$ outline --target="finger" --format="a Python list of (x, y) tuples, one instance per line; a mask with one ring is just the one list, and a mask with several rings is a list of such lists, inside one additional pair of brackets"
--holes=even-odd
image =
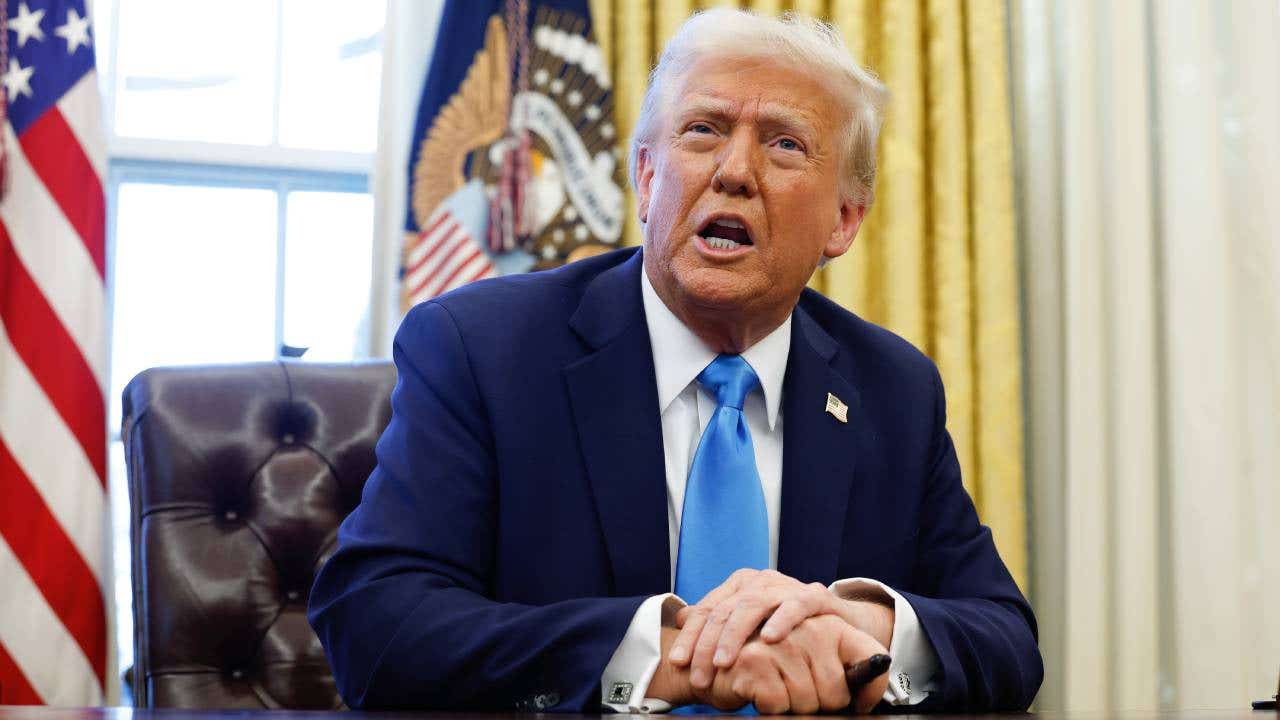
[(773, 659), (775, 649), (762, 643), (751, 643), (741, 654), (739, 660), (731, 669), (717, 672), (717, 687), (721, 678), (729, 680), (733, 693), (749, 702), (754, 703), (758, 712), (766, 714), (784, 713), (789, 707), (787, 688)]
[(692, 659), (690, 663), (690, 680), (695, 688), (704, 688), (708, 686), (714, 673), (713, 657), (723, 626), (733, 611), (735, 602), (729, 601), (718, 604), (709, 614), (693, 649)]
[(715, 588), (694, 605), (688, 605), (677, 612), (676, 621), (682, 632), (673, 644), (668, 657), (671, 662), (677, 666), (682, 667), (689, 665), (693, 655), (693, 650), (705, 624), (707, 614), (723, 601), (733, 596), (742, 585), (759, 575), (759, 571), (745, 568), (734, 572), (725, 582)]
[(777, 642), (786, 637), (804, 620), (815, 615), (830, 612), (836, 609), (836, 598), (820, 585), (816, 588), (812, 586), (801, 592), (791, 594), (786, 601), (780, 604), (760, 630), (761, 638), (767, 642)]
[(731, 711), (740, 708), (749, 702), (749, 698), (736, 693), (733, 689), (734, 677), (728, 673), (718, 673), (714, 679), (710, 687), (702, 691), (695, 691), (693, 695), (696, 702), (713, 706), (721, 711)]
[(714, 664), (721, 669), (731, 666), (736, 659), (740, 650), (750, 637), (756, 633), (760, 626), (779, 606), (781, 598), (747, 598), (737, 604), (721, 631), (713, 659)]
[(853, 705), (856, 712), (861, 713), (870, 713), (882, 699), (888, 684), (888, 672), (880, 675), (862, 687), (855, 695)]
[[(711, 704), (721, 710), (736, 710), (752, 702), (755, 695), (759, 694), (759, 689), (756, 684), (747, 674), (740, 672), (732, 673), (718, 673), (712, 696), (714, 700)], [(722, 683), (725, 689), (721, 691)]]
[(689, 618), (694, 612), (696, 606), (690, 605), (686, 605), (677, 610), (675, 617), (675, 623), (677, 628), (682, 628)]
[[(888, 651), (871, 636), (846, 624), (839, 638), (839, 653), (843, 666), (849, 667), (876, 654), (884, 654)], [(853, 688), (853, 705), (856, 712), (867, 713), (878, 704), (888, 685), (888, 672), (883, 672), (872, 679), (860, 688)]]
[(846, 677), (845, 666), (840, 653), (841, 633), (856, 632), (842, 620), (828, 614), (803, 621), (787, 639), (785, 645), (800, 648), (810, 672), (817, 696), (817, 702), (821, 711), (843, 711), (850, 707), (851, 693)]
[(688, 665), (692, 657), (692, 649), (697, 641), (710, 611), (705, 608), (687, 607), (680, 611), (690, 610), (675, 641), (673, 642), (668, 654), (669, 662), (678, 667), (684, 667)]
[(847, 667), (852, 667), (855, 663), (877, 654), (888, 654), (888, 650), (872, 636), (865, 632), (844, 622), (840, 627), (838, 638), (838, 653), (842, 663)]
[(732, 573), (725, 581), (702, 597), (695, 606), (710, 609), (737, 593), (749, 583), (761, 581), (763, 575), (762, 571), (746, 568), (742, 568)]
[(817, 694), (820, 712), (836, 712), (845, 710), (851, 705), (852, 699), (844, 668), (837, 656), (830, 653), (813, 652), (807, 655), (811, 674)]
[(718, 586), (714, 588), (698, 601), (697, 605), (712, 607), (739, 591), (742, 586), (752, 580), (757, 575), (759, 571), (744, 568), (736, 571)]
[[(787, 713), (790, 709), (789, 694), (787, 686), (779, 673), (775, 671), (767, 675), (756, 678), (752, 681), (742, 683), (741, 689), (743, 694), (750, 698), (759, 713), (765, 715), (774, 715)], [(735, 689), (740, 686), (735, 682)]]
[(738, 600), (720, 635), (712, 662), (716, 667), (725, 668), (733, 665), (742, 647), (748, 640), (788, 597), (797, 593), (805, 594), (804, 587), (799, 581), (775, 571), (767, 570), (752, 576), (744, 576), (736, 594), (733, 599)]
[(770, 646), (776, 650), (775, 661), (787, 690), (789, 711), (798, 714), (812, 714), (819, 710), (820, 702), (810, 666), (803, 650), (793, 643)]

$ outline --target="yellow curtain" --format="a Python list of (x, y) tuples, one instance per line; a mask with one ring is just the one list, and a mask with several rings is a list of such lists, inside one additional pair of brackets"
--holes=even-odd
[[(1008, 101), (1005, 0), (653, 0), (590, 0), (598, 34), (615, 80), (615, 110), (621, 138), (629, 138), (651, 68), (664, 43), (691, 11), (716, 5), (731, 5), (773, 15), (790, 10), (825, 19), (839, 28), (856, 59), (879, 75), (893, 94), (880, 141), (877, 198), (850, 254), (817, 273), (811, 286), (867, 319), (895, 331), (929, 354), (938, 364), (948, 393), (948, 422), (969, 491), (1019, 585), (1026, 591), (1027, 565), (1019, 295), (1013, 202), (1012, 142)], [(628, 244), (640, 243), (633, 198), (629, 196)]]

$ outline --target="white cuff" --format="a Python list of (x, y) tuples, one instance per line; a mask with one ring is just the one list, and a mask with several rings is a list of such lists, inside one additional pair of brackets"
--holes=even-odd
[(923, 701), (930, 692), (937, 689), (934, 682), (939, 664), (936, 653), (922, 631), (916, 613), (908, 601), (896, 591), (876, 580), (865, 578), (842, 579), (829, 586), (830, 591), (843, 599), (864, 598), (870, 594), (892, 597), (895, 613), (893, 632), (889, 649), (892, 660), (888, 673), (890, 681), (882, 700), (892, 705), (914, 705)]
[(647, 598), (637, 610), (627, 631), (602, 674), (602, 703), (606, 709), (624, 713), (646, 713), (667, 712), (672, 706), (664, 700), (644, 697), (661, 659), (661, 627), (675, 627), (675, 613), (687, 604), (673, 593)]

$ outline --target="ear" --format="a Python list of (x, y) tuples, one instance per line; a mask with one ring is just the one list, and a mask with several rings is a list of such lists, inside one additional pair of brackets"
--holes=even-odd
[(641, 223), (646, 223), (651, 195), (651, 185), (654, 173), (653, 158), (647, 146), (641, 145), (637, 151), (635, 172), (636, 177), (637, 210), (638, 218)]
[(823, 251), (825, 257), (831, 259), (837, 258), (846, 253), (850, 247), (863, 221), (867, 209), (866, 205), (855, 203), (851, 198), (844, 198), (841, 203), (837, 222)]

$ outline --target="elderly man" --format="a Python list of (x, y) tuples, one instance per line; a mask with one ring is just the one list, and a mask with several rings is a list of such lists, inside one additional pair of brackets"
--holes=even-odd
[[(882, 86), (853, 62), (833, 31), (817, 22), (719, 10), (696, 15), (673, 37), (653, 75), (632, 145), (631, 168), (645, 244), (547, 272), (477, 283), (413, 309), (396, 336), (393, 417), (377, 448), (378, 465), (314, 587), (310, 616), (331, 660), (342, 695), (352, 707), (652, 711), (687, 705), (802, 713), (918, 704), (927, 709), (1026, 709), (1043, 677), (1033, 617), (965, 494), (945, 421), (942, 387), (934, 364), (907, 343), (804, 288), (819, 263), (847, 252), (870, 203)], [(845, 668), (887, 652), (891, 666), (866, 684), (846, 683)]]

